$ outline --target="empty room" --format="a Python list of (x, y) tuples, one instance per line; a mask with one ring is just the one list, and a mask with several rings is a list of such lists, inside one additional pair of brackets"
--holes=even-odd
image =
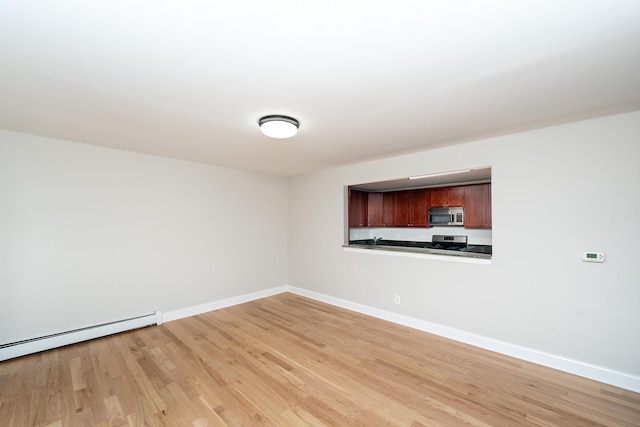
[(640, 233), (640, 107), (640, 1), (348, 1), (344, 2), (242, 1), (17, 2), (0, 0), (0, 426), (459, 426), (640, 426), (640, 261), (633, 259)]

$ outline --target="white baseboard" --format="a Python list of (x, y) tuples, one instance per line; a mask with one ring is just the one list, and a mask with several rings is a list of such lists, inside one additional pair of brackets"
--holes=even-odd
[(558, 370), (632, 391), (640, 393), (640, 377), (635, 375), (617, 371), (603, 367), (550, 354), (471, 333), (375, 308), (304, 289), (289, 286), (287, 291), (295, 294), (360, 313), (406, 326), (419, 330), (481, 348)]
[(273, 288), (248, 294), (237, 296), (193, 306), (171, 311), (163, 312), (163, 320), (167, 322), (201, 314), (212, 311), (240, 304), (290, 291), (288, 286), (280, 286), (282, 287)]

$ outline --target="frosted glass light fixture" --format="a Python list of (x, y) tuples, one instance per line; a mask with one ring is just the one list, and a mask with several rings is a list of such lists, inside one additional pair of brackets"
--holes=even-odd
[(279, 115), (268, 115), (259, 119), (259, 125), (262, 133), (268, 137), (277, 138), (289, 138), (295, 136), (298, 130), (299, 122), (295, 119), (287, 116)]

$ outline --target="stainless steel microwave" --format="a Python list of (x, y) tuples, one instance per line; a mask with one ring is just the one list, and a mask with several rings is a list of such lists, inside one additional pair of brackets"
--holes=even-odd
[(464, 226), (464, 207), (449, 207), (447, 208), (431, 208), (428, 212), (428, 220), (429, 226)]

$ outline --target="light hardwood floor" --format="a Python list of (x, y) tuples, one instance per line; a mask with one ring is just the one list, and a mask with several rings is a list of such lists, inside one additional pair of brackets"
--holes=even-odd
[(283, 294), (201, 315), (0, 363), (0, 426), (153, 425), (173, 426), (342, 425), (379, 426), (500, 426), (523, 425), (552, 426), (640, 426), (640, 395), (473, 347), (290, 294)]

